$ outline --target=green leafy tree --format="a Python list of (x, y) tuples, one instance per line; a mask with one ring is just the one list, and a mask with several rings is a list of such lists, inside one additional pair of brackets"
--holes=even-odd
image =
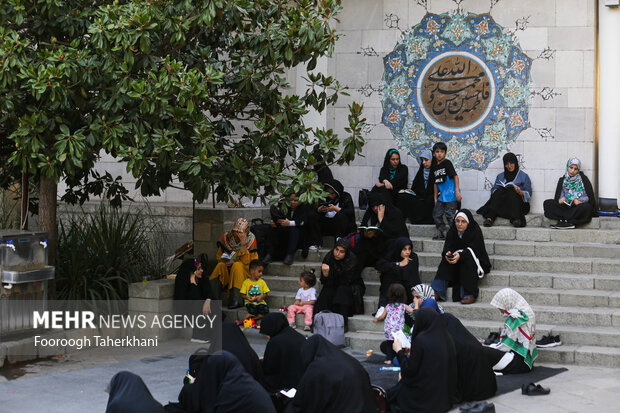
[(108, 1), (90, 0), (0, 0), (0, 140), (3, 174), (27, 173), (40, 179), (39, 221), (44, 229), (55, 235), (55, 210), (58, 180), (63, 179), (69, 188), (62, 198), (69, 202), (84, 202), (90, 195), (105, 195), (117, 204), (128, 196), (119, 178), (95, 173), (92, 169), (102, 151), (126, 163), (127, 171), (137, 179), (136, 187), (144, 196), (157, 195), (177, 178), (199, 203), (213, 191), (220, 202), (243, 196), (255, 199), (287, 191), (299, 193), (302, 201), (314, 201), (321, 195), (321, 188), (313, 182), (312, 167), (319, 155), (326, 164), (347, 164), (363, 149), (361, 106), (351, 104), (346, 138), (341, 140), (330, 130), (309, 130), (302, 120), (310, 108), (322, 111), (337, 100), (345, 88), (335, 79), (320, 73), (307, 72), (308, 90), (304, 95), (293, 94), (287, 81), (287, 71), (298, 66), (313, 70), (319, 58), (331, 54), (337, 37), (332, 23), (341, 8), (339, 0), (145, 0)]

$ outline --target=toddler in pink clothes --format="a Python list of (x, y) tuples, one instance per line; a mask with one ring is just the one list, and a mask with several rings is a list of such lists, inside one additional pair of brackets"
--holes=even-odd
[(296, 328), (295, 321), (295, 314), (301, 313), (305, 313), (305, 324), (304, 331), (310, 331), (313, 318), (313, 308), (316, 301), (316, 290), (314, 286), (316, 283), (316, 277), (313, 271), (305, 271), (300, 274), (299, 283), (300, 287), (296, 294), (295, 301), (293, 305), (288, 306), (288, 320), (289, 324), (292, 328)]

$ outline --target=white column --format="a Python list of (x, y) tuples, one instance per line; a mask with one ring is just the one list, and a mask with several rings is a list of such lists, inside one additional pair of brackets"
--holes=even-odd
[(598, 195), (603, 210), (611, 210), (619, 198), (620, 190), (620, 44), (620, 7), (610, 7), (605, 5), (606, 0), (599, 0), (598, 45), (598, 98)]

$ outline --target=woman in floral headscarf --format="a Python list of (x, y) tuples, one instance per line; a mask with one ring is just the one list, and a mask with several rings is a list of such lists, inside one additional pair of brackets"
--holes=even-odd
[(529, 372), (532, 368), (538, 353), (536, 346), (536, 319), (533, 310), (524, 298), (517, 292), (509, 288), (503, 288), (495, 295), (490, 304), (498, 309), (506, 318), (500, 336), (500, 342), (488, 348), (487, 352), (493, 364), (493, 370), (500, 371), (505, 374), (516, 374)]
[(544, 201), (544, 214), (547, 218), (558, 220), (557, 224), (551, 227), (558, 229), (569, 229), (589, 223), (592, 217), (597, 215), (597, 210), (596, 201), (591, 183), (587, 177), (581, 170), (581, 161), (577, 158), (572, 158), (567, 162), (566, 169), (566, 173), (558, 181), (554, 198)]
[(222, 288), (230, 292), (231, 303), (228, 308), (240, 308), (243, 304), (243, 300), (240, 294), (240, 289), (245, 279), (249, 277), (249, 263), (253, 260), (258, 259), (257, 242), (254, 234), (250, 232), (250, 223), (244, 218), (239, 218), (233, 225), (231, 230), (223, 234), (218, 243), (218, 251), (216, 256), (218, 263), (210, 276), (210, 280), (219, 279)]

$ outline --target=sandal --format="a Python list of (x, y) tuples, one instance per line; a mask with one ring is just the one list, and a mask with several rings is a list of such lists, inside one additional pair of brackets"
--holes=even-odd
[(549, 388), (545, 388), (538, 384), (532, 383), (528, 383), (530, 384), (526, 384), (522, 385), (522, 394), (524, 395), (533, 396), (542, 395), (546, 395), (550, 393), (550, 389)]

